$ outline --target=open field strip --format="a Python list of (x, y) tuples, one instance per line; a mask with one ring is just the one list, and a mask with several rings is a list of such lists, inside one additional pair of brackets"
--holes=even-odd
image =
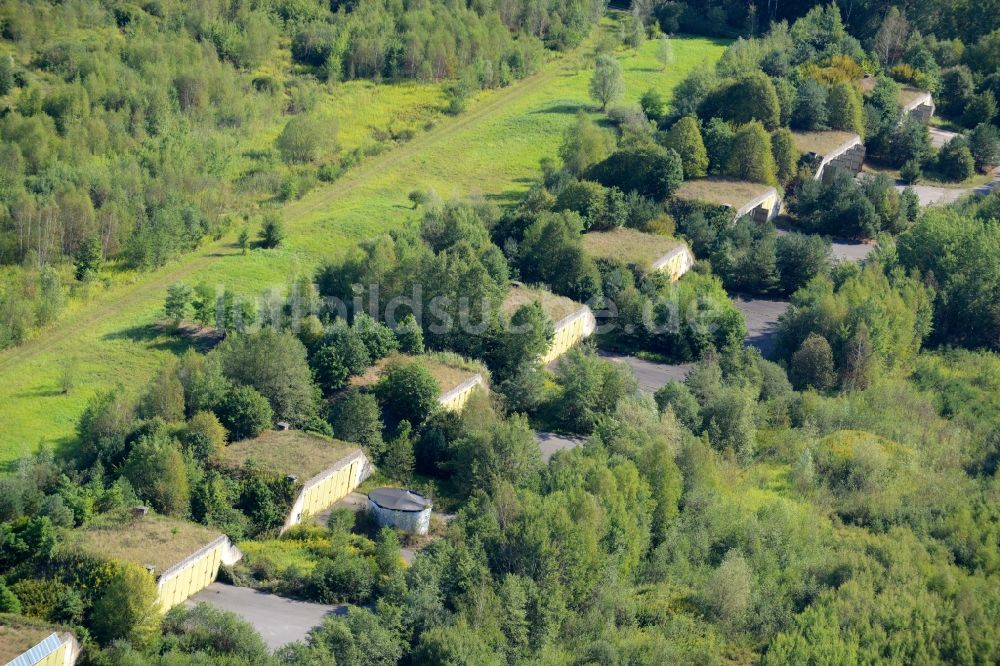
[[(167, 286), (178, 281), (227, 285), (251, 295), (271, 286), (283, 288), (293, 276), (310, 273), (317, 264), (365, 238), (408, 223), (416, 217), (406, 197), (415, 188), (433, 189), (441, 198), (480, 195), (504, 203), (525, 190), (537, 174), (539, 158), (554, 155), (564, 130), (579, 109), (598, 116), (587, 94), (592, 56), (583, 50), (551, 60), (539, 73), (506, 89), (482, 94), (465, 114), (446, 120), (404, 145), (363, 162), (334, 184), (318, 189), (282, 209), (288, 236), (281, 248), (242, 255), (229, 240), (210, 244), (132, 283), (109, 290), (23, 346), (0, 353), (0, 463), (6, 463), (45, 444), (61, 445), (70, 441), (78, 416), (93, 393), (120, 384), (134, 390), (141, 386), (168, 353), (182, 350), (183, 344), (151, 327), (159, 314)], [(700, 38), (678, 38), (673, 41), (675, 60), (664, 72), (654, 58), (656, 44), (648, 43), (638, 52), (620, 52), (628, 86), (624, 103), (633, 103), (651, 86), (668, 91), (696, 65), (712, 65), (722, 53), (724, 43)], [(59, 390), (62, 368), (69, 362), (76, 364), (76, 389), (66, 396)]]

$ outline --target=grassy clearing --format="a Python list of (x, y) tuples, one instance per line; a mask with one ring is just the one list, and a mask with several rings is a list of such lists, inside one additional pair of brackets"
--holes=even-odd
[(291, 430), (287, 431), (268, 431), (253, 439), (242, 440), (226, 447), (221, 464), (238, 470), (251, 460), (262, 470), (279, 476), (296, 475), (302, 483), (330, 468), (353, 451), (359, 448), (355, 445), (302, 431)]
[(610, 231), (602, 232), (589, 232), (583, 236), (584, 251), (594, 257), (635, 264), (647, 270), (658, 260), (680, 245), (682, 241), (669, 237), (646, 233), (627, 228), (621, 228)]
[[(411, 222), (416, 215), (406, 197), (415, 188), (432, 189), (442, 198), (476, 195), (501, 203), (512, 201), (529, 187), (541, 157), (555, 155), (563, 130), (579, 110), (599, 117), (587, 94), (591, 56), (584, 50), (553, 59), (536, 75), (505, 90), (481, 92), (462, 116), (441, 120), (435, 128), (386, 153), (368, 159), (333, 184), (316, 190), (282, 210), (289, 236), (282, 248), (240, 255), (231, 238), (209, 245), (155, 272), (117, 286), (76, 307), (62, 321), (23, 346), (0, 353), (0, 463), (7, 463), (44, 445), (65, 445), (71, 442), (77, 418), (93, 394), (120, 384), (133, 391), (142, 385), (167, 354), (182, 350), (183, 344), (151, 326), (159, 315), (166, 287), (177, 281), (229, 285), (254, 296), (269, 287), (284, 288), (293, 276), (310, 273), (321, 260), (338, 255), (362, 239)], [(669, 92), (694, 66), (711, 65), (721, 56), (725, 42), (700, 38), (674, 38), (674, 62), (664, 72), (655, 58), (655, 43), (648, 43), (638, 52), (621, 52), (627, 87), (624, 103), (633, 103), (651, 86)], [(60, 388), (61, 368), (71, 359), (76, 365), (76, 388), (66, 395)], [(340, 138), (346, 144), (352, 140), (345, 129)], [(364, 114), (363, 100), (356, 105), (358, 114)], [(427, 90), (411, 92), (426, 97)]]
[(717, 178), (705, 178), (685, 181), (675, 193), (678, 198), (730, 206), (738, 209), (752, 200), (775, 190), (773, 187), (763, 184)]
[(437, 382), (443, 395), (479, 373), (485, 378), (488, 374), (483, 368), (454, 354), (432, 353), (416, 356), (396, 353), (381, 359), (367, 370), (364, 374), (350, 378), (349, 385), (357, 388), (374, 386), (379, 380), (387, 367), (393, 364), (407, 365), (416, 363), (424, 367)]
[(503, 303), (504, 312), (511, 317), (522, 307), (537, 301), (544, 312), (554, 324), (582, 309), (584, 305), (566, 297), (555, 294), (545, 289), (532, 287), (521, 284), (515, 284), (509, 291)]
[(828, 131), (798, 132), (792, 132), (794, 144), (797, 151), (802, 154), (814, 153), (820, 156), (824, 156), (831, 152), (836, 150), (848, 142), (858, 138), (854, 133), (835, 130)]
[(220, 533), (196, 523), (150, 514), (142, 517), (126, 518), (123, 522), (111, 523), (100, 523), (76, 532), (70, 539), (80, 549), (93, 555), (118, 561), (129, 562), (142, 566), (153, 565), (157, 573), (161, 573), (220, 537)]

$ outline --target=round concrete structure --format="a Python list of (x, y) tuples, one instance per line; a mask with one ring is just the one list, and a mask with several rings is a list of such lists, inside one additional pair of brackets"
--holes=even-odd
[(391, 488), (378, 488), (368, 493), (368, 506), (380, 526), (389, 526), (411, 534), (428, 534), (432, 505), (431, 501), (421, 494), (407, 489)]

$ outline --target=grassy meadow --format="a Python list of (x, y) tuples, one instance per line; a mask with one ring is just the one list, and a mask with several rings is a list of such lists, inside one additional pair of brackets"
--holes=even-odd
[[(480, 196), (502, 203), (515, 199), (537, 176), (539, 158), (555, 155), (563, 130), (580, 110), (599, 116), (587, 93), (593, 55), (588, 46), (552, 59), (537, 74), (506, 89), (479, 93), (464, 114), (453, 118), (440, 115), (441, 87), (424, 84), (377, 85), (369, 82), (351, 82), (335, 89), (332, 98), (324, 103), (339, 120), (341, 144), (346, 150), (364, 144), (374, 128), (420, 126), (421, 131), (410, 141), (366, 160), (335, 182), (316, 189), (281, 209), (288, 235), (281, 248), (240, 254), (231, 237), (212, 243), (153, 273), (133, 276), (75, 305), (61, 321), (20, 347), (0, 352), (0, 465), (45, 446), (61, 446), (71, 442), (77, 418), (94, 393), (120, 384), (133, 391), (141, 387), (167, 354), (181, 350), (184, 344), (156, 327), (167, 286), (178, 281), (226, 285), (253, 296), (272, 286), (282, 290), (294, 276), (311, 273), (317, 264), (365, 238), (411, 222), (416, 216), (406, 195), (415, 188), (433, 190), (439, 197)], [(619, 51), (627, 86), (624, 103), (635, 103), (645, 90), (655, 86), (667, 93), (695, 66), (714, 64), (726, 44), (706, 38), (674, 38), (674, 62), (664, 70), (655, 57), (656, 45), (649, 41), (638, 51)], [(255, 139), (260, 149), (270, 148), (275, 132), (264, 131)], [(67, 373), (75, 386), (66, 394), (62, 389)]]

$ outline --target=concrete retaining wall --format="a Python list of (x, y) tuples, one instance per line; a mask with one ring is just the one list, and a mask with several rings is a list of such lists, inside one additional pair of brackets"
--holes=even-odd
[(164, 613), (214, 582), (218, 574), (219, 566), (223, 564), (230, 565), (242, 558), (242, 554), (227, 536), (220, 536), (209, 544), (196, 551), (180, 562), (161, 573), (157, 581), (158, 600)]
[(685, 243), (675, 248), (653, 263), (652, 270), (666, 273), (670, 276), (672, 281), (676, 281), (686, 273), (694, 264), (695, 258), (689, 247)]
[(753, 221), (759, 224), (762, 224), (772, 220), (780, 213), (781, 207), (781, 198), (775, 188), (769, 188), (768, 190), (745, 204), (736, 211), (735, 220), (745, 216), (750, 216)]
[(301, 522), (307, 517), (325, 510), (350, 493), (372, 474), (372, 464), (361, 450), (356, 450), (335, 463), (329, 468), (305, 482), (290, 510), (281, 532)]
[(481, 374), (477, 373), (463, 382), (458, 386), (446, 392), (440, 396), (438, 400), (444, 409), (451, 411), (460, 411), (468, 401), (474, 391), (479, 387), (486, 388), (486, 384)]
[(548, 350), (541, 359), (543, 365), (548, 364), (563, 354), (578, 342), (592, 335), (596, 329), (596, 319), (588, 306), (584, 306), (572, 314), (555, 323), (553, 340)]
[(861, 172), (865, 154), (865, 147), (860, 138), (856, 135), (854, 138), (823, 157), (816, 169), (814, 179), (826, 182), (832, 179), (837, 170), (845, 170), (855, 175)]
[(926, 94), (912, 101), (903, 107), (902, 111), (904, 115), (908, 114), (916, 118), (924, 124), (928, 124), (935, 113), (936, 109), (931, 93), (927, 92)]

